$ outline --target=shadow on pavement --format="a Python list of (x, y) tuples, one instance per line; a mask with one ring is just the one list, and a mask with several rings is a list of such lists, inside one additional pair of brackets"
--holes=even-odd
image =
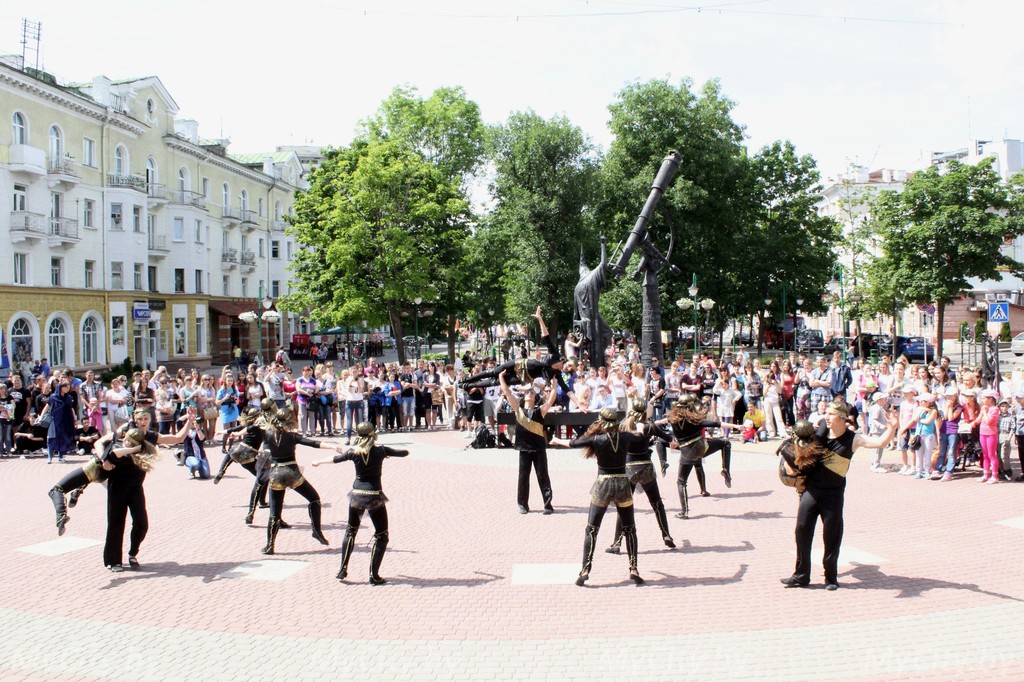
[(762, 491), (755, 491), (732, 493), (728, 492), (724, 493), (714, 493), (713, 497), (718, 499), (737, 498), (765, 497), (772, 495), (774, 491), (770, 490), (764, 490)]
[(179, 564), (175, 562), (165, 562), (149, 564), (144, 564), (137, 570), (126, 569), (124, 573), (118, 574), (110, 574), (118, 576), (111, 579), (109, 585), (99, 588), (104, 590), (115, 588), (133, 581), (155, 578), (180, 577), (197, 577), (208, 583), (213, 581), (221, 574), (238, 566), (240, 562), (234, 561), (232, 562), (222, 562)]
[(733, 576), (723, 577), (687, 577), (675, 576), (660, 572), (652, 573), (662, 577), (653, 579), (646, 577), (646, 584), (656, 587), (665, 588), (670, 588), (704, 586), (716, 586), (741, 582), (748, 569), (748, 564), (741, 564)]
[(695, 546), (691, 544), (689, 540), (682, 540), (682, 546), (678, 551), (689, 553), (701, 553), (705, 552), (716, 553), (723, 553), (747, 551), (752, 551), (756, 547), (749, 541), (743, 541), (742, 545), (730, 546), (721, 545), (715, 546)]
[(852, 563), (854, 568), (839, 575), (842, 577), (855, 578), (859, 583), (844, 583), (841, 587), (855, 589), (890, 590), (897, 591), (896, 598), (918, 597), (927, 591), (937, 589), (947, 589), (964, 590), (1017, 602), (1024, 602), (1024, 599), (983, 589), (975, 584), (960, 583), (929, 578), (917, 578), (906, 576), (884, 574), (878, 566)]
[(755, 511), (750, 511), (737, 515), (715, 514), (703, 514), (693, 515), (691, 511), (690, 520), (713, 517), (718, 518), (734, 519), (739, 520), (752, 520), (775, 519), (782, 518), (782, 511), (765, 512)]
[(481, 578), (433, 578), (429, 579), (403, 575), (388, 578), (389, 583), (398, 584), (403, 584), (418, 588), (451, 587), (476, 587), (504, 579), (504, 576), (494, 574), (475, 572)]

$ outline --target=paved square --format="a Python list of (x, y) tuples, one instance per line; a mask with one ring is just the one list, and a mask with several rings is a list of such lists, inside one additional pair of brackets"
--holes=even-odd
[(283, 581), (308, 567), (308, 562), (273, 560), (262, 560), (243, 563), (218, 575), (223, 579), (261, 580), (268, 581)]
[(104, 544), (99, 540), (66, 535), (56, 539), (34, 544), (29, 546), (19, 548), (19, 551), (49, 557), (53, 557)]

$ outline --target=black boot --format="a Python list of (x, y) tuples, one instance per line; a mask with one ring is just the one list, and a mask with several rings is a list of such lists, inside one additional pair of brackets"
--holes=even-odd
[(663, 500), (658, 499), (654, 507), (655, 516), (662, 534), (664, 544), (670, 548), (675, 548), (675, 543), (669, 532), (668, 528), (667, 515)]
[(636, 585), (641, 585), (645, 582), (640, 576), (637, 568), (638, 548), (638, 544), (635, 525), (623, 527), (623, 532), (626, 542), (627, 553), (629, 558), (629, 567), (630, 577)]
[(722, 450), (722, 466), (721, 475), (722, 475), (727, 488), (731, 488), (732, 481), (731, 474), (731, 443), (727, 442)]
[(67, 504), (68, 508), (74, 508), (77, 504), (78, 500), (85, 490), (86, 486), (82, 486), (72, 491), (69, 495)]
[(664, 444), (659, 439), (655, 444), (655, 449), (658, 455), (662, 477), (664, 477), (668, 469), (667, 452)]
[(261, 550), (263, 554), (272, 555), (275, 553), (275, 542), (280, 526), (280, 520), (272, 517), (268, 522), (267, 531), (267, 545)]
[(604, 550), (608, 553), (619, 554), (620, 552), (620, 548), (621, 540), (623, 536), (623, 532), (621, 520), (617, 518), (616, 520), (615, 535), (612, 544)]
[(257, 481), (254, 485), (251, 491), (250, 496), (247, 514), (245, 517), (245, 524), (252, 524), (260, 493), (262, 486)]
[(355, 539), (360, 527), (347, 526), (345, 536), (343, 540), (341, 564), (340, 569), (336, 577), (337, 580), (344, 580), (347, 576), (348, 565), (354, 546)]
[(329, 542), (323, 534), (321, 528), (321, 504), (320, 500), (314, 500), (308, 504), (309, 515), (312, 527), (312, 536), (316, 539), (323, 545), (329, 545)]
[(583, 562), (581, 570), (576, 582), (576, 586), (583, 586), (589, 578), (589, 575), (592, 565), (594, 550), (599, 529), (599, 527), (587, 524), (585, 535)]
[(63, 487), (56, 485), (49, 490), (48, 494), (54, 506), (56, 515), (56, 524), (58, 536), (64, 535), (66, 523), (70, 520), (66, 513), (66, 506)]
[(711, 494), (707, 491), (706, 484), (706, 476), (704, 470), (702, 466), (695, 467), (695, 472), (700, 489), (702, 497), (707, 497)]
[(688, 496), (687, 485), (684, 479), (677, 479), (677, 485), (681, 508), (680, 512), (676, 514), (676, 518), (685, 519), (689, 519), (688, 514), (689, 510), (688, 505)]
[(388, 532), (384, 531), (373, 536), (373, 542), (371, 547), (369, 583), (376, 585), (382, 585), (387, 581), (379, 575), (379, 570), (388, 544), (389, 536)]
[(228, 467), (232, 461), (230, 455), (226, 455), (218, 472), (214, 477), (213, 480), (214, 485), (217, 485), (221, 481), (225, 474)]

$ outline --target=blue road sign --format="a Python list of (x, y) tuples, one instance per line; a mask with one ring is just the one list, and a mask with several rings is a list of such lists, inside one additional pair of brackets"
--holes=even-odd
[(1005, 322), (1009, 322), (1009, 306), (1008, 302), (989, 303), (989, 322), (997, 322), (1001, 323)]

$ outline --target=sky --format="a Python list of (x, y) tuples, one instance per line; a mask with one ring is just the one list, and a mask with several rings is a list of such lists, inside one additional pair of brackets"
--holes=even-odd
[[(351, 140), (358, 122), (372, 114), (395, 86), (412, 85), (425, 97), (438, 86), (462, 86), (489, 124), (504, 121), (510, 113), (530, 109), (545, 117), (565, 115), (603, 149), (611, 143), (608, 108), (625, 84), (653, 79), (691, 80), (695, 87), (718, 78), (724, 95), (735, 102), (733, 119), (744, 126), (751, 153), (778, 139), (792, 140), (799, 153), (814, 156), (825, 179), (855, 166), (912, 170), (926, 165), (930, 152), (966, 147), (969, 140), (1023, 137), (1024, 90), (1015, 74), (1024, 73), (1024, 4), (1002, 0), (855, 0), (712, 0), (703, 6), (679, 0), (473, 0), (291, 0), (287, 2), (198, 0), (48, 0), (25, 10), (24, 18), (42, 22), (41, 64), (62, 82), (84, 82), (99, 74), (115, 79), (157, 75), (180, 106), (179, 116), (198, 120), (200, 136), (230, 138), (229, 152), (266, 152), (281, 144), (345, 145)], [(21, 53), (21, 16), (11, 13), (0, 25), (0, 53)]]

